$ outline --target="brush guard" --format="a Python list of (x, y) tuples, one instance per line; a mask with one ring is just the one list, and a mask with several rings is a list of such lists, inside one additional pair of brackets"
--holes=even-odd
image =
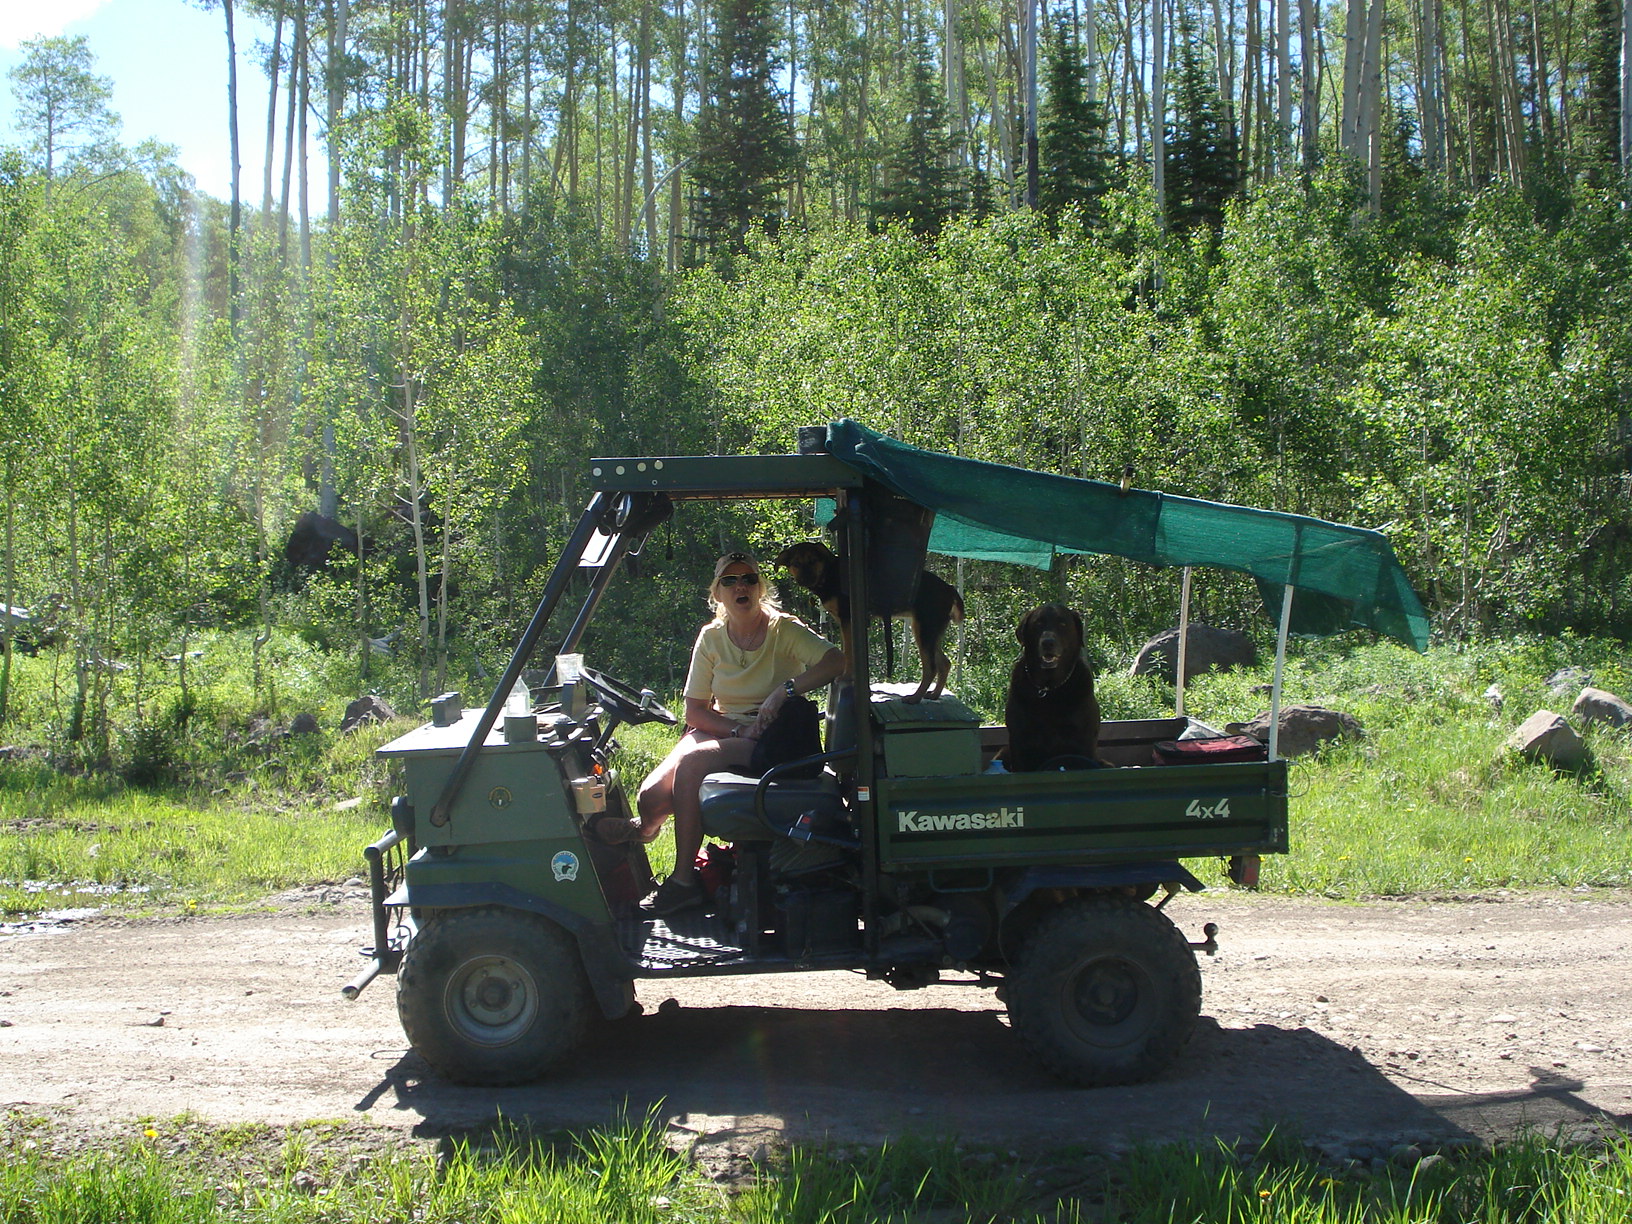
[(401, 961), (406, 940), (393, 941), (387, 900), (403, 884), (406, 861), (412, 849), (409, 831), (412, 827), (412, 812), (402, 795), (392, 801), (391, 809), (393, 828), (377, 841), (363, 849), (368, 866), (374, 940), (372, 945), (361, 950), (361, 954), (370, 960), (356, 977), (342, 988), (342, 995), (349, 1000), (355, 1000), (365, 987), (381, 973), (396, 973)]

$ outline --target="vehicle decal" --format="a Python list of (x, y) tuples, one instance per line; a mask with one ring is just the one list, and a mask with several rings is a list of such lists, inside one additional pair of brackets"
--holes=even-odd
[(1227, 819), (1231, 816), (1228, 798), (1224, 798), (1212, 805), (1206, 805), (1197, 800), (1192, 800), (1185, 810), (1185, 814), (1193, 818), (1202, 820), (1221, 819)]
[(556, 882), (576, 882), (579, 871), (579, 860), (576, 854), (563, 850), (554, 855), (551, 861), (551, 868)]
[(1016, 829), (1024, 827), (1024, 806), (1012, 808), (1005, 806), (996, 811), (922, 814), (916, 809), (898, 813), (898, 833), (921, 833), (951, 831), (972, 831), (996, 829)]
[(496, 786), (489, 792), (488, 799), (490, 803), (494, 808), (502, 810), (510, 806), (513, 801), (513, 795), (509, 788), (502, 786)]

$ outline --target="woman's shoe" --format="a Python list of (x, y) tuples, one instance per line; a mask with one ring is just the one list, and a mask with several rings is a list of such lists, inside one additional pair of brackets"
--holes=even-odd
[(606, 813), (591, 819), (589, 823), (589, 830), (596, 839), (607, 845), (620, 845), (642, 840), (642, 828), (638, 821), (630, 820), (613, 813)]
[(665, 916), (700, 906), (705, 896), (700, 883), (681, 881), (671, 876), (658, 887), (649, 904), (650, 912), (657, 916)]

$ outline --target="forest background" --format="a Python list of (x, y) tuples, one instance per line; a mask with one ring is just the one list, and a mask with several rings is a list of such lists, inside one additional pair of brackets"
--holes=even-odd
[[(1632, 483), (1628, 57), (1632, 4), (1614, 0), (1095, 0), (1004, 6), (963, 0), (201, 0), (221, 16), (224, 54), (246, 10), (271, 27), (260, 80), (231, 79), (221, 123), (265, 125), (268, 154), (222, 202), (196, 192), (165, 146), (120, 147), (93, 49), (81, 38), (36, 39), (11, 77), (22, 143), (0, 150), (0, 605), (0, 717), (80, 760), (105, 761), (198, 718), (204, 646), (241, 652), (252, 708), (275, 718), (298, 670), (337, 695), (372, 689), (407, 707), (450, 686), (485, 694), (582, 504), (589, 455), (786, 452), (798, 426), (849, 416), (915, 444), (990, 460), (1331, 518), (1387, 531), (1446, 641), (1517, 632), (1625, 637), (1632, 631)], [(673, 692), (683, 673), (713, 555), (744, 543), (765, 550), (814, 530), (787, 511), (752, 517), (692, 509), (653, 539), (584, 646), (606, 670)], [(971, 606), (970, 665), (1009, 654), (1014, 616), (1046, 594), (1085, 608), (1097, 641), (1131, 647), (1175, 616), (1178, 578), (1102, 557), (1025, 575), (969, 563), (956, 574)], [(1196, 615), (1215, 624), (1252, 629), (1258, 596), (1246, 580), (1202, 577)], [(295, 566), (285, 546), (304, 515), (337, 542), (323, 566)]]

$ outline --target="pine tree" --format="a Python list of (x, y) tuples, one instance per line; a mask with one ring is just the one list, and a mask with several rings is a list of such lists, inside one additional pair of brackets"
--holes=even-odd
[(790, 181), (797, 153), (781, 93), (775, 83), (783, 64), (774, 51), (776, 34), (769, 0), (721, 0), (715, 23), (716, 39), (709, 58), (716, 72), (707, 94), (710, 100), (698, 119), (696, 157), (691, 173), (695, 191), (692, 213), (694, 262), (699, 253), (741, 252), (750, 227), (757, 222), (774, 234), (781, 223), (780, 193)]
[(1172, 230), (1179, 232), (1204, 224), (1217, 229), (1222, 224), (1225, 202), (1237, 191), (1240, 175), (1238, 138), (1223, 114), (1213, 72), (1202, 56), (1193, 13), (1187, 5), (1181, 8), (1176, 82), (1173, 91), (1173, 119), (1166, 126), (1166, 210)]
[(1110, 183), (1111, 169), (1107, 155), (1105, 121), (1099, 104), (1087, 96), (1085, 71), (1080, 46), (1068, 20), (1058, 22), (1047, 65), (1046, 95), (1040, 127), (1040, 164), (1039, 209), (1052, 217), (1071, 204), (1079, 205), (1088, 219), (1098, 218), (1101, 201)]
[(885, 159), (885, 184), (870, 207), (876, 225), (904, 221), (919, 236), (938, 234), (945, 222), (965, 207), (966, 200), (956, 159), (957, 144), (949, 133), (947, 109), (927, 38), (920, 28), (914, 39), (907, 112), (897, 140)]
[(1581, 157), (1591, 176), (1599, 177), (1604, 169), (1618, 166), (1620, 160), (1619, 135), (1621, 100), (1620, 93), (1622, 0), (1592, 0), (1586, 55), (1587, 60), (1588, 94), (1583, 131)]

